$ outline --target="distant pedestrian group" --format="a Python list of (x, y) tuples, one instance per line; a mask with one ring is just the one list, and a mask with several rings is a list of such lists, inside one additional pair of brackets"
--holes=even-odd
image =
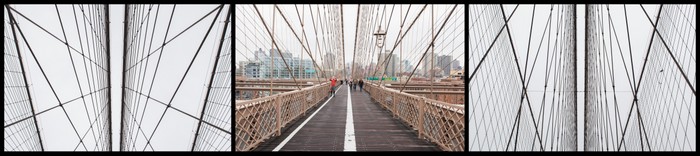
[(358, 86), (361, 92), (362, 89), (364, 84), (364, 81), (360, 79), (361, 80), (352, 80), (348, 81), (348, 84), (350, 88), (350, 90), (354, 91), (355, 89), (356, 91)]

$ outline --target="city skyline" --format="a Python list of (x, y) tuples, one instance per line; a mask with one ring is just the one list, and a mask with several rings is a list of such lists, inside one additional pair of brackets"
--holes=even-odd
[[(342, 64), (357, 62), (362, 66), (366, 66), (373, 62), (377, 64), (379, 53), (389, 50), (400, 60), (409, 60), (415, 67), (422, 68), (417, 64), (421, 59), (422, 55), (429, 46), (430, 36), (438, 33), (442, 26), (447, 21), (435, 42), (434, 55), (451, 55), (454, 62), (459, 62), (464, 69), (465, 65), (466, 38), (464, 29), (465, 8), (457, 7), (449, 19), (448, 15), (452, 9), (452, 5), (418, 5), (398, 4), (376, 5), (358, 7), (358, 5), (291, 5), (237, 5), (240, 9), (236, 10), (235, 25), (235, 31), (244, 33), (236, 33), (236, 69), (242, 68), (239, 62), (253, 60), (258, 49), (280, 49), (284, 52), (291, 52), (292, 56), (307, 59), (313, 57), (317, 65), (324, 68), (325, 58), (326, 53), (332, 53), (336, 58), (335, 69), (343, 69)], [(358, 25), (357, 21), (368, 21), (362, 25)], [(383, 35), (372, 35), (379, 32), (380, 26)], [(273, 44), (269, 34), (275, 34)], [(351, 67), (349, 71), (345, 71), (347, 75), (353, 72)], [(380, 36), (383, 43), (377, 43)], [(415, 75), (422, 75), (421, 69)], [(357, 16), (358, 11), (366, 12)], [(282, 70), (288, 68), (283, 65)], [(433, 49), (427, 53), (432, 54)]]
[[(285, 68), (281, 56), (277, 53), (277, 49), (270, 49), (264, 52), (262, 48), (258, 48), (254, 53), (253, 59), (242, 60), (235, 63), (236, 72), (236, 76), (244, 76), (248, 78), (266, 78), (270, 77), (277, 78), (290, 78), (291, 75), (301, 75), (301, 78), (311, 78), (315, 77), (316, 68), (309, 58), (300, 59), (300, 57), (295, 56), (288, 50), (280, 50), (281, 54), (293, 70), (291, 74)], [(449, 76), (454, 72), (463, 71), (464, 67), (460, 65), (459, 59), (455, 59), (450, 55), (441, 55), (435, 57), (435, 63), (434, 68), (438, 71), (438, 76)], [(406, 59), (399, 61), (395, 54), (391, 55), (389, 63), (386, 63), (387, 69), (386, 75), (394, 77), (406, 72), (410, 73), (415, 65)], [(333, 69), (342, 70), (342, 66), (335, 63), (331, 63), (327, 58), (333, 58), (333, 54), (329, 53), (325, 55), (322, 66), (327, 67), (332, 64), (337, 66), (334, 68), (325, 68), (326, 72)], [(417, 73), (422, 73), (421, 77), (428, 72), (422, 68), (431, 68), (430, 65), (421, 63), (421, 67), (417, 69)], [(373, 69), (377, 62), (373, 61), (369, 65), (359, 66), (361, 70)], [(388, 51), (380, 53), (378, 62), (384, 62), (383, 58), (387, 56)], [(273, 58), (274, 64), (272, 76), (269, 74), (272, 62), (269, 58)], [(378, 76), (384, 69), (377, 69)], [(303, 62), (301, 67), (298, 62)], [(346, 63), (347, 69), (350, 65)]]

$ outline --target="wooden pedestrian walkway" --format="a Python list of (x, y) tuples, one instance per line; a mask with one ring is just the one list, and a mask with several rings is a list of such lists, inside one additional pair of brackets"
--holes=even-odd
[(441, 149), (435, 144), (423, 139), (419, 139), (416, 133), (409, 127), (404, 124), (398, 119), (392, 117), (391, 113), (381, 107), (378, 103), (374, 102), (366, 91), (361, 91), (358, 86), (357, 90), (350, 90), (347, 85), (341, 85), (337, 90), (336, 95), (325, 101), (316, 108), (308, 110), (307, 115), (295, 121), (282, 130), (281, 135), (267, 140), (255, 149), (257, 151), (437, 151)]

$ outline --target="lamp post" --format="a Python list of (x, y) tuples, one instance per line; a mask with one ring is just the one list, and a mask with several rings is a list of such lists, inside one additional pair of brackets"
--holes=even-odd
[(386, 33), (384, 30), (383, 32), (380, 25), (379, 28), (377, 32), (372, 35), (378, 36), (377, 37), (377, 46), (380, 48), (384, 47), (383, 46), (384, 38), (386, 34)]
[[(383, 48), (385, 35), (386, 35), (386, 31), (384, 31), (381, 29), (381, 25), (380, 24), (379, 28), (376, 33), (372, 34), (374, 35), (378, 38), (375, 39), (377, 39), (376, 43), (380, 50), (380, 56), (376, 58), (378, 59), (377, 64), (375, 67), (376, 68), (384, 67), (383, 64), (379, 64), (382, 62), (379, 62)], [(381, 73), (383, 74), (385, 72)], [(385, 70), (381, 70), (383, 71)]]

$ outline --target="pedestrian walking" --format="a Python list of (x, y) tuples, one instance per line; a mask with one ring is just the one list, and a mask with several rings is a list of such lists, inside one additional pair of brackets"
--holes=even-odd
[(357, 84), (358, 86), (358, 81), (357, 80), (353, 80), (353, 90), (356, 90)]
[(333, 95), (334, 93), (336, 82), (337, 81), (334, 77), (330, 79), (331, 84), (330, 87), (330, 95)]
[(360, 80), (359, 83), (360, 91), (362, 91), (363, 85), (364, 84), (363, 80)]

